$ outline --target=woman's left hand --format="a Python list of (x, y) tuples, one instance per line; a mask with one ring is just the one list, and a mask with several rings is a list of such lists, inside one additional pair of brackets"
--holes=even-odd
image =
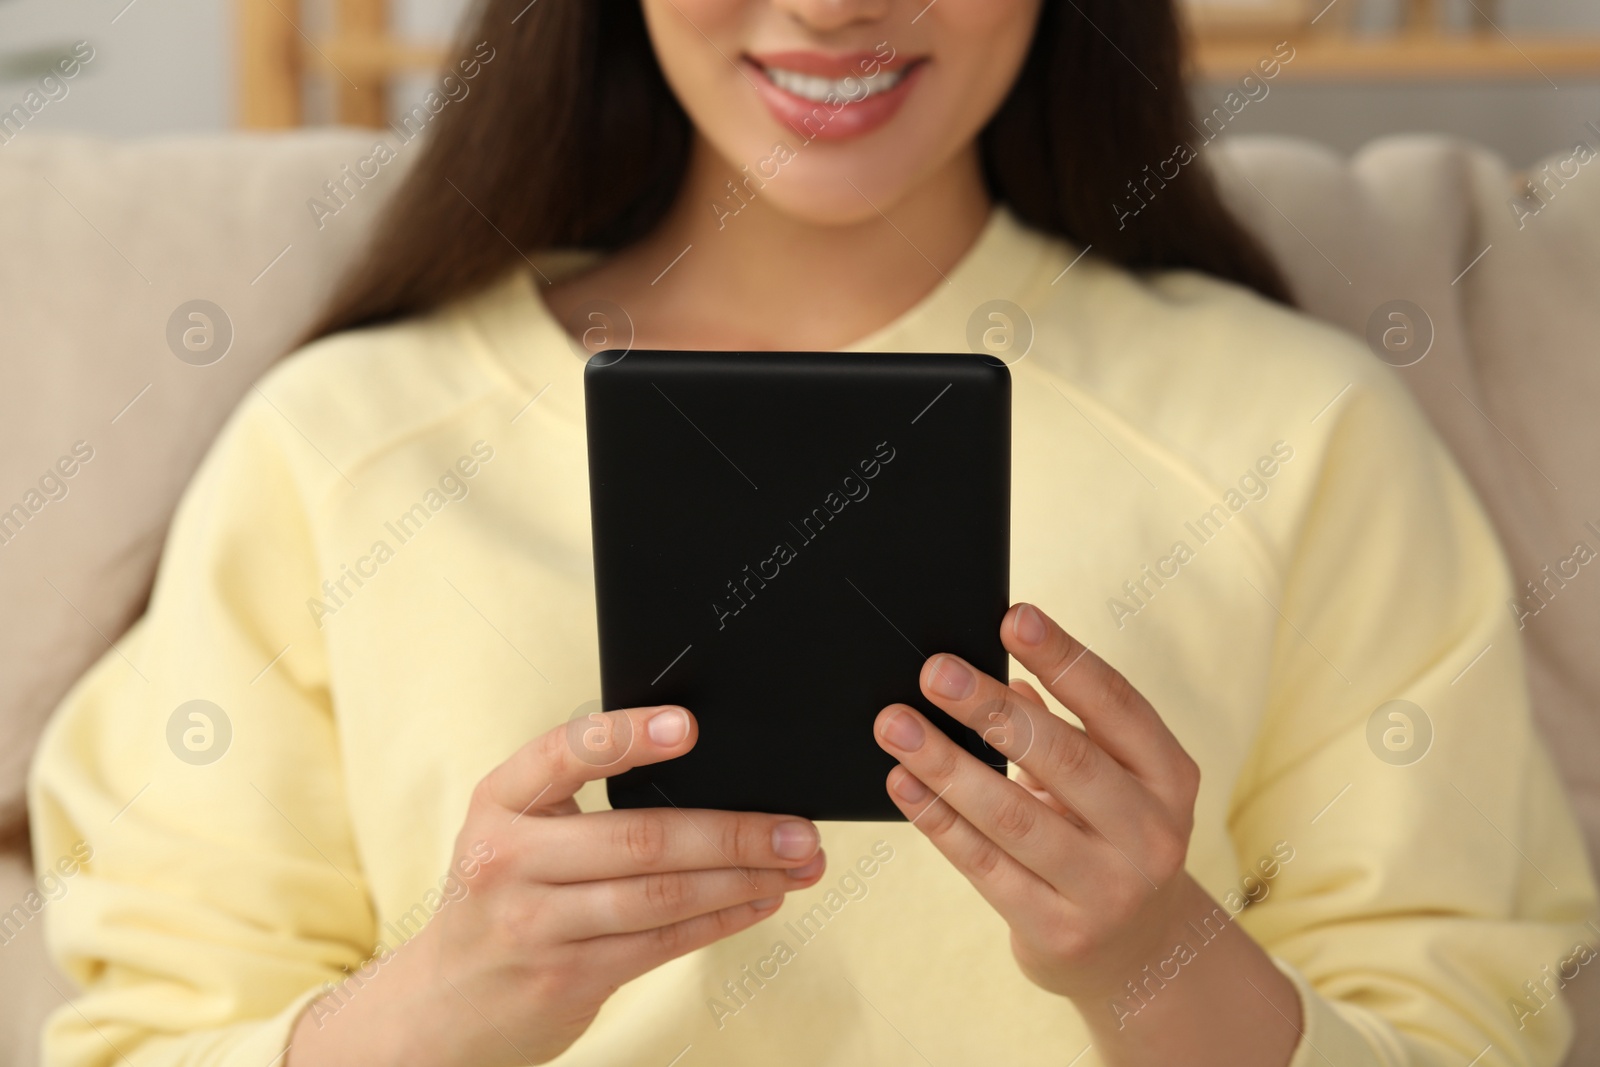
[(1015, 781), (995, 773), (906, 704), (890, 705), (876, 719), (875, 737), (899, 762), (886, 781), (895, 803), (1009, 923), (1014, 955), (1026, 976), (1046, 990), (1081, 1001), (1114, 999), (1145, 964), (1171, 950), (1173, 935), (1208, 897), (1184, 871), (1200, 771), (1152, 707), (1126, 679), (1030, 604), (1017, 604), (1000, 625), (1003, 644), (1086, 727), (1082, 730), (1051, 712), (1032, 685), (1017, 679), (1008, 686), (949, 654), (931, 656), (921, 672), (921, 690), (934, 704), (975, 731), (1021, 769)]

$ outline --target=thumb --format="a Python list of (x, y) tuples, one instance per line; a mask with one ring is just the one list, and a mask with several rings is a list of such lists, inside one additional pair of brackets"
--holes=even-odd
[(679, 757), (692, 749), (698, 737), (697, 722), (687, 710), (675, 704), (592, 713), (563, 724), (525, 744), (487, 775), (484, 784), (494, 802), (514, 813), (555, 806), (569, 800), (586, 782), (607, 778), (632, 768)]

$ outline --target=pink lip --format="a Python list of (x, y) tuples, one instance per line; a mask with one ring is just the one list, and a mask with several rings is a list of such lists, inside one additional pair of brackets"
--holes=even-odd
[[(886, 62), (871, 52), (835, 55), (813, 52), (783, 52), (744, 57), (744, 64), (751, 74), (763, 101), (775, 118), (805, 140), (840, 141), (862, 136), (886, 124), (901, 108), (920, 77), (924, 65), (920, 57), (898, 56)], [(808, 100), (781, 89), (766, 76), (764, 64), (795, 72), (836, 79), (910, 68), (895, 88), (858, 101), (826, 103)]]

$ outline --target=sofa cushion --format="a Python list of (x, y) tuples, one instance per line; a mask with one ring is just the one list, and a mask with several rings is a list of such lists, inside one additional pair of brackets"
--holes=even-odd
[[(174, 504), (215, 433), (245, 390), (307, 324), (334, 277), (357, 247), (386, 188), (373, 182), (319, 228), (306, 201), (329, 198), (322, 185), (371, 149), (370, 132), (336, 131), (125, 143), (73, 138), (20, 137), (0, 154), (0, 202), (29, 207), (0, 213), (0, 280), (7, 358), (0, 361), (0, 605), (0, 758), (0, 838), (21, 822), (26, 766), (45, 719), (76, 678), (118, 638), (142, 609)], [(175, 311), (196, 299), (222, 307), (227, 322), (206, 323), (180, 314), (175, 348), (168, 340)], [(394, 183), (387, 167), (378, 182)]]
[(49, 907), (66, 892), (71, 892), (70, 883), (57, 878), (37, 886), (26, 854), (14, 851), (0, 851), (0, 1065), (38, 1065), (41, 1029), (46, 1014), (75, 992), (72, 983), (49, 962), (45, 946), (44, 917)]

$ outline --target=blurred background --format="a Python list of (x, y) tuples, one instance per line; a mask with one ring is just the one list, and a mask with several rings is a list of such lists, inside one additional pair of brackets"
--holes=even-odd
[[(1197, 102), (1206, 113), (1280, 40), (1292, 41), (1296, 57), (1271, 84), (1267, 99), (1253, 101), (1228, 124), (1227, 135), (1280, 132), (1308, 136), (1345, 153), (1382, 134), (1427, 130), (1458, 134), (1499, 152), (1514, 167), (1579, 141), (1589, 121), (1600, 123), (1600, 4), (1593, 0), (1272, 0), (1184, 0), (1197, 31)], [(0, 113), (19, 103), (76, 41), (87, 41), (95, 53), (63, 97), (49, 101), (26, 125), (32, 129), (127, 137), (331, 123), (378, 125), (415, 105), (430, 87), (429, 72), (466, 6), (465, 0), (0, 0)]]
[[(470, 0), (0, 0), (0, 204), (0, 337), (0, 508), (10, 508), (76, 439), (92, 443), (98, 458), (75, 480), (71, 498), (30, 518), (31, 531), (8, 543), (0, 576), (0, 865), (0, 920), (33, 891), (23, 798), (26, 764), (55, 703), (142, 611), (174, 506), (220, 425), (259, 376), (291, 347), (365, 244), (395, 181), (331, 209), (316, 197), (377, 139), (403, 144), (411, 136), (352, 129), (295, 137), (217, 137), (227, 131), (389, 125), (435, 92), (444, 48)], [(1363, 339), (1407, 384), (1480, 493), (1505, 543), (1517, 588), (1563, 589), (1524, 630), (1535, 711), (1600, 865), (1600, 582), (1564, 582), (1550, 571), (1600, 534), (1600, 301), (1600, 182), (1574, 177), (1600, 144), (1600, 0), (1182, 0), (1193, 31), (1197, 121), (1222, 132), (1212, 155), (1228, 202), (1281, 265), (1307, 313)], [(0, 1067), (35, 1062), (40, 1021), (66, 997), (70, 983), (47, 963), (42, 922), (0, 928)], [(1566, 988), (1577, 1009), (1580, 1037), (1569, 1067), (1600, 1066), (1600, 966)], [(1453, 133), (1462, 143), (1396, 138), (1348, 162), (1326, 157), (1315, 141), (1345, 155), (1387, 134)], [(1546, 159), (1555, 170), (1536, 189), (1516, 170)], [(1255, 134), (1289, 134), (1315, 143), (1262, 142)]]

